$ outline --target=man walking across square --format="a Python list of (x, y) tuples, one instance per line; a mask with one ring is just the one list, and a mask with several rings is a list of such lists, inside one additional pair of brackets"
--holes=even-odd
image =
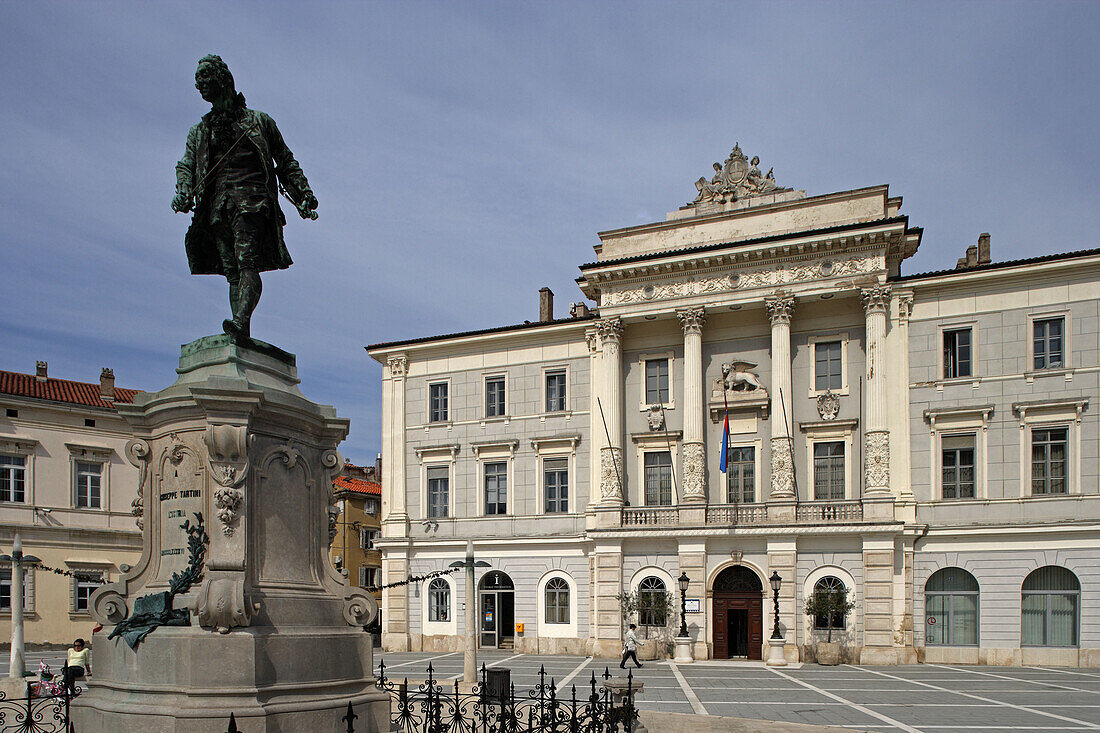
[(625, 668), (625, 663), (630, 657), (638, 669), (644, 666), (637, 660), (636, 652), (638, 641), (635, 633), (636, 625), (631, 623), (626, 634), (623, 650), (623, 654), (620, 663), (620, 668)]

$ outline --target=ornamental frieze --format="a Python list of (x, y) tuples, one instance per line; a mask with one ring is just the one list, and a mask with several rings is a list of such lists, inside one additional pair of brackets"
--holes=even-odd
[(665, 300), (717, 293), (768, 287), (774, 287), (838, 277), (852, 276), (876, 272), (883, 267), (881, 256), (857, 257), (838, 260), (824, 259), (816, 262), (789, 266), (781, 265), (769, 268), (710, 276), (692, 277), (679, 280), (631, 286), (618, 290), (605, 290), (603, 305), (611, 306)]

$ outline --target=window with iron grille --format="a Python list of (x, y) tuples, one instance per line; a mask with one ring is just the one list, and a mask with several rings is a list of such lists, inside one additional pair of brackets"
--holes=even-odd
[(99, 463), (76, 461), (74, 468), (75, 491), (74, 502), (76, 508), (90, 508), (97, 509), (101, 508), (101, 486), (103, 465)]
[(1032, 430), (1032, 473), (1031, 478), (1032, 494), (1067, 494), (1067, 436), (1068, 432), (1066, 428), (1037, 428)]
[[(831, 614), (820, 614), (814, 616), (814, 628), (823, 630), (834, 629), (844, 630), (846, 626), (846, 614), (842, 612), (835, 612)], [(846, 587), (840, 579), (834, 576), (825, 576), (816, 582), (813, 593), (816, 595), (846, 593)]]
[(486, 399), (486, 416), (491, 417), (502, 416), (506, 415), (505, 384), (505, 377), (493, 377), (487, 379), (485, 383)]
[(831, 341), (815, 343), (815, 391), (840, 390), (843, 386), (842, 361), (842, 345), (840, 341)]
[(502, 462), (484, 463), (485, 505), (485, 515), (491, 515), (507, 514), (507, 462)]
[(655, 609), (661, 606), (659, 599), (667, 595), (667, 589), (663, 580), (655, 576), (648, 576), (639, 583), (638, 590), (639, 624), (643, 626), (656, 627), (663, 627), (667, 625), (667, 614), (658, 614)]
[(441, 383), (434, 383), (429, 385), (429, 422), (444, 422), (449, 419), (448, 400), (449, 384), (445, 382)]
[(951, 378), (968, 377), (972, 375), (972, 331), (969, 327), (963, 329), (945, 330), (943, 334), (944, 346), (944, 378)]
[(1033, 361), (1035, 369), (1060, 368), (1065, 365), (1064, 356), (1064, 318), (1058, 317), (1033, 321)]
[(560, 577), (552, 577), (547, 582), (545, 588), (545, 623), (550, 624), (568, 624), (570, 620), (569, 586), (566, 580)]
[(447, 466), (434, 466), (426, 468), (427, 482), (428, 518), (446, 518), (449, 513), (449, 474)]
[(0, 502), (25, 502), (25, 478), (26, 460), (25, 456), (5, 455), (0, 455)]
[(451, 599), (450, 586), (443, 578), (437, 578), (430, 581), (428, 592), (429, 622), (448, 622), (451, 617), (450, 611)]
[(973, 498), (975, 494), (975, 434), (948, 435), (942, 438), (941, 459), (942, 498), (949, 499)]
[(545, 376), (545, 385), (546, 407), (546, 412), (558, 412), (566, 410), (566, 373), (564, 369), (551, 372), (547, 372)]
[(672, 463), (670, 451), (658, 451), (656, 452), (646, 452), (643, 459), (644, 467), (644, 481), (645, 505), (650, 506), (671, 506), (673, 502), (672, 479)]
[(645, 376), (646, 404), (664, 404), (669, 402), (669, 361), (666, 357), (662, 358), (645, 360)]
[(543, 460), (545, 497), (545, 512), (550, 513), (568, 512), (568, 459), (564, 458), (548, 459)]
[(727, 452), (727, 503), (751, 503), (755, 501), (755, 449), (752, 445), (751, 446), (730, 447)]
[(833, 500), (845, 498), (845, 457), (844, 443), (840, 441), (833, 442), (815, 442), (813, 449), (814, 479), (814, 498), (818, 500)]

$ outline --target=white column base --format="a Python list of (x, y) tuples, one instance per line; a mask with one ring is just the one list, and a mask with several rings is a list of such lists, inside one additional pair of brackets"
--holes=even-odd
[(777, 639), (772, 638), (768, 640), (769, 646), (768, 656), (766, 662), (766, 666), (786, 666), (787, 662), (784, 653), (785, 639), (781, 638)]
[(677, 636), (675, 639), (675, 649), (673, 662), (678, 663), (690, 663), (694, 661), (692, 654), (692, 640), (690, 636)]

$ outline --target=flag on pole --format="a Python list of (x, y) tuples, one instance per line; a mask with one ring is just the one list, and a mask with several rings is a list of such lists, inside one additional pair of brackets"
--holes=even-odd
[(728, 414), (726, 414), (724, 418), (724, 423), (721, 450), (720, 451), (720, 470), (723, 474), (727, 472), (727, 452), (729, 433)]

